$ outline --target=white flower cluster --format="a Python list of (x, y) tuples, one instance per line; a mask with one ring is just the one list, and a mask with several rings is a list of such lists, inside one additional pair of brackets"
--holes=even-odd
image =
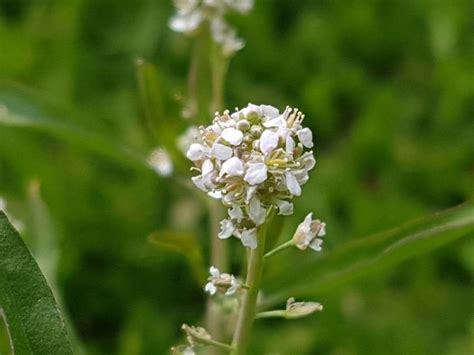
[(178, 13), (170, 19), (170, 27), (173, 31), (185, 33), (192, 33), (198, 29), (202, 23), (207, 21), (209, 23), (212, 36), (214, 41), (222, 46), (222, 49), (225, 55), (230, 55), (243, 48), (244, 44), (243, 40), (237, 37), (235, 29), (226, 22), (224, 18), (225, 14), (230, 11), (236, 11), (242, 14), (248, 13), (253, 8), (253, 0), (173, 0)]
[(301, 195), (301, 186), (308, 181), (308, 172), (314, 167), (316, 162), (312, 151), (313, 142), (311, 129), (302, 127), (304, 116), (299, 110), (287, 107), (282, 114), (273, 106), (248, 104), (248, 106), (231, 114), (226, 110), (222, 115), (216, 114), (213, 124), (207, 127), (200, 127), (200, 142), (191, 144), (186, 157), (195, 163), (195, 168), (200, 174), (191, 179), (198, 188), (208, 193), (211, 197), (222, 200), (223, 204), (228, 207), (228, 218), (221, 221), (221, 230), (218, 236), (223, 240), (233, 235), (241, 239), (244, 246), (252, 248), (257, 247), (256, 231), (258, 226), (264, 223), (271, 206), (275, 207), (281, 215), (289, 215), (293, 213), (292, 197)]
[(216, 267), (212, 266), (210, 268), (210, 277), (208, 278), (208, 282), (205, 286), (204, 290), (212, 295), (219, 291), (227, 296), (235, 294), (241, 287), (241, 286), (233, 275), (226, 273), (221, 273)]
[(168, 177), (172, 175), (173, 171), (173, 164), (170, 156), (167, 150), (163, 148), (157, 148), (151, 152), (149, 156), (147, 161), (150, 167), (159, 175), (164, 177)]

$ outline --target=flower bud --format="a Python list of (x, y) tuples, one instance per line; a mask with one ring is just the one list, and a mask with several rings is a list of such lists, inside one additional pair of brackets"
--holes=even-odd
[(303, 222), (299, 224), (294, 235), (292, 239), (293, 243), (298, 249), (302, 250), (306, 250), (308, 247), (316, 251), (321, 251), (321, 247), (323, 240), (317, 237), (323, 237), (326, 233), (325, 229), (326, 225), (319, 220), (312, 220), (312, 213), (309, 213)]
[(285, 318), (290, 319), (301, 318), (309, 315), (317, 311), (322, 311), (323, 307), (320, 303), (314, 302), (295, 302), (295, 298), (291, 298), (287, 300), (287, 305), (285, 313)]
[(183, 324), (181, 328), (186, 334), (187, 335), (187, 339), (188, 341), (191, 346), (200, 345), (207, 345), (212, 339), (211, 335), (204, 328), (200, 327), (190, 326), (186, 324)]
[(205, 291), (213, 295), (217, 292), (227, 295), (227, 296), (232, 295), (239, 290), (241, 286), (233, 275), (226, 273), (222, 273), (215, 267), (211, 266), (210, 271), (210, 277), (208, 278), (208, 282), (205, 286)]

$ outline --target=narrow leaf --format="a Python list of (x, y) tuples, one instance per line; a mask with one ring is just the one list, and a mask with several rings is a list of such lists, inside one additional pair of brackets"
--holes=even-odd
[(68, 340), (64, 323), (57, 305), (43, 275), (18, 233), (12, 226), (4, 212), (0, 210), (0, 306), (3, 310), (12, 341), (15, 354), (73, 354)]
[(136, 167), (141, 168), (148, 167), (145, 155), (116, 143), (104, 135), (96, 133), (91, 129), (79, 126), (70, 119), (66, 120), (62, 119), (63, 116), (71, 117), (78, 116), (72, 109), (67, 112), (45, 102), (39, 96), (14, 87), (0, 87), (0, 125), (33, 130), (49, 134), (88, 150), (110, 158), (117, 162), (124, 164), (130, 167)]
[(203, 257), (202, 251), (197, 239), (194, 235), (186, 233), (181, 233), (169, 231), (156, 231), (149, 236), (149, 241), (154, 245), (160, 248), (163, 248), (180, 254), (184, 256), (188, 262), (196, 281), (201, 285), (205, 282), (207, 275)]
[[(470, 202), (460, 206), (420, 219), (402, 225), (381, 233), (352, 241), (332, 251), (324, 250), (321, 255), (314, 255), (309, 252), (299, 257), (297, 263), (284, 263), (284, 267), (278, 268), (267, 280), (266, 294), (274, 294), (266, 300), (262, 306), (266, 307), (279, 303), (292, 296), (313, 296), (372, 273), (378, 272), (394, 266), (405, 260), (430, 251), (445, 244), (460, 238), (474, 235), (474, 203)], [(295, 249), (294, 253), (302, 253)]]

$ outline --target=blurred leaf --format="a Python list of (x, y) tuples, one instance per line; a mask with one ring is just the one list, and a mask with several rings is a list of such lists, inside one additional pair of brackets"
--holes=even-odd
[(265, 306), (282, 302), (292, 296), (312, 296), (353, 280), (359, 277), (391, 267), (407, 259), (429, 251), (457, 239), (474, 233), (474, 203), (470, 202), (458, 207), (407, 223), (384, 232), (367, 237), (355, 240), (333, 251), (314, 258), (308, 257), (305, 262), (300, 258), (300, 262), (291, 267), (286, 262), (284, 268), (286, 272), (276, 273), (268, 281), (267, 293), (277, 292), (265, 302)]
[(9, 221), (4, 212), (0, 211), (0, 305), (4, 312), (14, 349), (16, 354), (73, 354), (68, 340), (64, 323), (57, 305), (43, 275), (24, 243)]
[(149, 241), (154, 245), (158, 247), (170, 250), (183, 255), (187, 260), (195, 278), (199, 285), (202, 285), (207, 280), (207, 273), (203, 257), (202, 250), (197, 239), (194, 235), (180, 232), (164, 231), (155, 231), (149, 237)]
[(0, 125), (25, 128), (47, 133), (86, 149), (110, 158), (117, 162), (124, 164), (130, 167), (147, 167), (145, 156), (129, 148), (115, 143), (111, 139), (99, 134), (95, 133), (90, 129), (79, 126), (70, 119), (66, 120), (61, 117), (67, 117), (76, 116), (75, 112), (64, 112), (43, 101), (39, 96), (18, 88), (5, 86), (7, 87), (0, 87)]
[(84, 352), (77, 336), (75, 329), (65, 308), (62, 295), (58, 286), (58, 274), (59, 244), (58, 234), (47, 205), (42, 199), (39, 181), (33, 179), (28, 186), (28, 198), (30, 218), (28, 229), (32, 253), (48, 283), (61, 310), (70, 335), (72, 345), (73, 345), (75, 354), (83, 354)]
[(143, 116), (142, 125), (144, 129), (151, 137), (153, 145), (158, 145), (164, 147), (172, 155), (174, 163), (180, 163), (183, 158), (182, 154), (178, 151), (176, 141), (178, 133), (177, 132), (176, 120), (169, 118), (174, 115), (169, 113), (166, 109), (168, 101), (167, 98), (167, 93), (163, 91), (163, 85), (161, 76), (156, 66), (141, 59), (136, 59), (137, 76), (141, 100), (143, 108)]

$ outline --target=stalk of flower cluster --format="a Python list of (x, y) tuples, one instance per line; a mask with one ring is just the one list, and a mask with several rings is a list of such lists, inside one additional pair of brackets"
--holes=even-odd
[(231, 353), (233, 355), (241, 355), (246, 354), (251, 335), (253, 323), (255, 319), (258, 293), (260, 288), (263, 271), (266, 234), (268, 221), (260, 227), (257, 232), (257, 247), (250, 251), (246, 281), (248, 288), (244, 297), (243, 303), (241, 307), (235, 332), (232, 344), (233, 349)]

